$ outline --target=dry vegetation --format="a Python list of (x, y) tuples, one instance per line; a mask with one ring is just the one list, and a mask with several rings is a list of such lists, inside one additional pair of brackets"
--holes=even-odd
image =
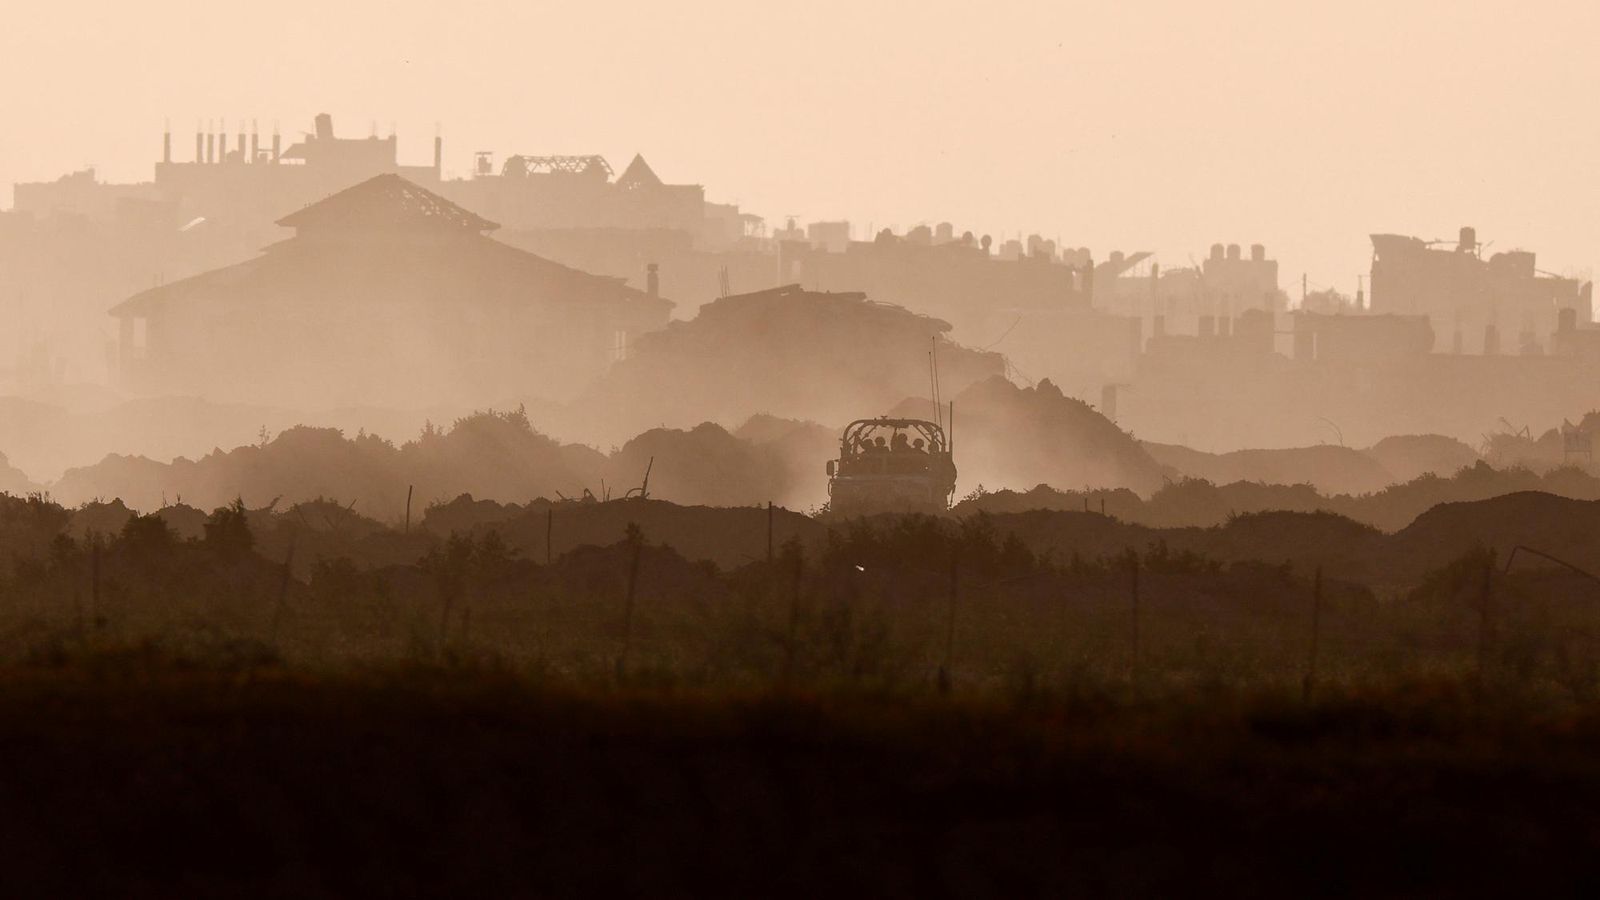
[[(0, 830), (21, 859), (0, 880), (59, 892), (364, 894), (402, 890), (461, 893), (907, 893), (935, 886), (985, 896), (1071, 892), (1163, 895), (1213, 879), (1256, 893), (1350, 893), (1381, 882), (1388, 888), (1534, 886), (1564, 892), (1591, 872), (1600, 724), (1600, 582), (1523, 555), (1507, 570), (1502, 534), (1489, 550), (1466, 535), (1485, 519), (1539, 518), (1559, 498), (1525, 495), (1441, 509), (1394, 536), (1325, 514), (1242, 516), (1219, 528), (1155, 530), (1080, 511), (836, 522), (773, 512), (772, 559), (767, 559), (765, 509), (686, 509), (654, 500), (513, 507), (464, 501), (434, 509), (406, 533), (324, 500), (279, 510), (66, 510), (41, 498), (0, 498), (0, 681), (0, 763), (11, 775)], [(748, 547), (724, 566), (681, 545)], [(1489, 875), (1460, 863), (1489, 853), (1497, 862)], [(1273, 555), (1287, 545), (1320, 548), (1298, 559)], [(137, 826), (153, 814), (167, 824), (159, 836)]]

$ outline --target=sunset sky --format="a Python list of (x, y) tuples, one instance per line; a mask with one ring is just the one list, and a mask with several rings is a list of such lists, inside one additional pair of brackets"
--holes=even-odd
[(1096, 251), (1152, 249), (1167, 266), (1202, 257), (1210, 242), (1265, 243), (1297, 294), (1299, 277), (1352, 292), (1369, 259), (1368, 232), (1389, 231), (1444, 238), (1470, 223), (1494, 251), (1519, 246), (1538, 251), (1541, 269), (1585, 273), (1600, 255), (1593, 172), (1600, 140), (1594, 109), (1600, 4), (1586, 3), (1004, 3), (630, 3), (189, 3), (9, 4), (0, 42), (4, 129), (0, 138), (0, 182), (46, 180), (91, 164), (109, 181), (148, 179), (169, 118), (178, 159), (187, 159), (198, 120), (255, 120), (292, 138), (326, 110), (346, 137), (397, 128), (403, 162), (426, 163), (436, 122), (445, 136), (446, 169), (465, 174), (473, 153), (603, 153), (619, 170), (637, 150), (665, 180), (704, 183), (711, 199), (738, 202), (777, 225), (787, 214), (904, 227), (941, 221), (997, 237), (1035, 231)]

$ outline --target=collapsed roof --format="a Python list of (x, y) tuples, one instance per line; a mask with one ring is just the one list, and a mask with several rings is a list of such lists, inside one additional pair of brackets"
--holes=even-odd
[(304, 231), (365, 229), (428, 228), (454, 229), (471, 233), (484, 233), (497, 229), (499, 225), (391, 172), (373, 177), (307, 206), (277, 221), (278, 225)]

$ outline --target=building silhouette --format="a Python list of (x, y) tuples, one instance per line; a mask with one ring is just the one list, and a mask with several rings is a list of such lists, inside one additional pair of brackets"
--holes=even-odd
[(1447, 352), (1510, 353), (1533, 355), (1546, 352), (1561, 310), (1574, 310), (1578, 321), (1588, 324), (1593, 321), (1592, 284), (1537, 271), (1535, 253), (1518, 249), (1497, 253), (1484, 260), (1474, 228), (1462, 227), (1455, 245), (1392, 234), (1372, 234), (1371, 305), (1372, 312), (1429, 316), (1435, 335), (1435, 349)]
[(395, 174), (378, 175), (282, 218), (278, 224), (296, 232), (254, 258), (139, 292), (110, 310), (119, 321), (119, 361), (124, 383), (142, 390), (316, 406), (343, 403), (415, 404), (465, 396), (510, 396), (535, 384), (552, 395), (584, 384), (625, 353), (636, 336), (667, 324), (670, 301), (508, 246), (488, 236), (499, 225)]

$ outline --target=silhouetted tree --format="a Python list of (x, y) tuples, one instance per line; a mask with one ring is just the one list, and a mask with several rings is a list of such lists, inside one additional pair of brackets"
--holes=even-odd
[(175, 536), (166, 521), (156, 514), (135, 515), (128, 519), (120, 533), (120, 542), (135, 558), (156, 558), (164, 556), (169, 553), (176, 542)]
[(204, 525), (204, 544), (223, 559), (235, 560), (250, 552), (254, 545), (254, 536), (249, 527), (246, 510), (241, 498), (236, 498), (232, 503), (215, 511)]

